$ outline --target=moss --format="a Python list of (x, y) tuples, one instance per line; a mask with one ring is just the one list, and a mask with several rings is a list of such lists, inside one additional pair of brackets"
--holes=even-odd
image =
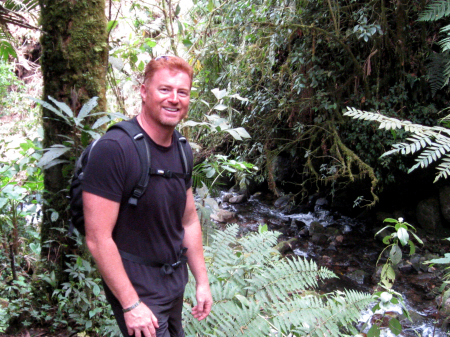
[[(66, 103), (77, 113), (85, 102), (95, 96), (99, 97), (97, 111), (106, 111), (106, 72), (108, 51), (104, 0), (39, 0), (41, 8), (41, 25), (44, 32), (41, 38), (42, 52), (41, 63), (44, 80), (44, 101), (49, 96)], [(45, 198), (48, 203), (44, 208), (44, 220), (41, 231), (41, 243), (50, 240), (55, 243), (62, 242), (58, 231), (53, 227), (67, 227), (68, 213), (68, 202), (66, 197), (69, 175), (60, 164), (45, 171), (44, 180), (46, 193)], [(60, 135), (70, 135), (72, 131), (71, 127), (57, 120), (51, 111), (45, 109), (43, 113), (44, 137), (44, 148), (63, 141)], [(51, 247), (43, 244), (42, 255), (49, 258), (62, 268), (63, 264), (63, 255), (59, 250), (60, 246)], [(60, 215), (56, 222), (51, 222), (49, 208), (53, 209)]]

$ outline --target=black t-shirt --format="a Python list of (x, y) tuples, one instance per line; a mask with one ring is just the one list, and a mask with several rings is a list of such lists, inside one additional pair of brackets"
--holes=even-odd
[[(105, 134), (95, 145), (91, 151), (81, 184), (83, 190), (116, 202), (121, 203), (117, 222), (113, 231), (113, 239), (120, 250), (148, 259), (165, 263), (175, 263), (178, 258), (184, 236), (182, 221), (186, 203), (186, 190), (191, 187), (191, 182), (179, 177), (167, 178), (161, 176), (151, 175), (147, 189), (138, 202), (137, 206), (128, 205), (128, 200), (141, 174), (141, 165), (135, 146), (129, 136), (119, 129), (113, 129)], [(142, 265), (123, 259), (125, 269), (139, 296), (146, 298), (157, 304), (167, 303), (182, 294), (187, 280), (187, 268), (185, 264), (175, 270), (174, 274), (166, 275), (161, 274), (160, 268)], [(174, 134), (171, 146), (167, 147), (160, 146), (152, 141), (148, 135), (143, 131), (150, 145), (151, 159), (151, 167), (157, 169), (164, 169), (180, 173), (184, 172), (178, 145)], [(191, 150), (186, 152), (187, 160), (192, 162), (193, 158)], [(133, 122), (138, 123), (135, 118)]]

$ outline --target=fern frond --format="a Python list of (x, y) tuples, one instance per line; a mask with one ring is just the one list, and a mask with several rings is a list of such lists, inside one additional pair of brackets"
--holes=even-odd
[[(450, 129), (438, 126), (425, 126), (418, 124), (414, 124), (409, 121), (403, 121), (393, 118), (387, 117), (378, 113), (367, 112), (348, 107), (344, 115), (350, 116), (356, 119), (361, 119), (365, 120), (370, 119), (380, 123), (380, 128), (390, 128), (393, 123), (396, 125), (399, 124), (407, 131), (414, 133), (411, 137), (407, 138), (406, 142), (394, 144), (390, 150), (380, 156), (383, 157), (398, 153), (404, 155), (413, 154), (422, 151), (415, 160), (416, 164), (409, 169), (409, 173), (420, 167), (425, 168), (431, 164), (436, 162), (443, 161), (437, 168), (438, 172), (435, 181), (441, 178), (447, 178), (450, 174), (450, 164), (447, 159), (442, 160), (443, 156), (450, 156)], [(447, 120), (449, 116), (442, 119)]]
[(353, 331), (351, 324), (356, 321), (355, 311), (362, 310), (362, 305), (370, 295), (341, 294), (338, 301), (337, 296), (321, 296), (312, 290), (306, 290), (316, 287), (320, 279), (336, 277), (334, 273), (324, 268), (319, 268), (315, 262), (295, 257), (291, 259), (284, 258), (273, 248), (277, 242), (278, 233), (270, 231), (248, 235), (237, 239), (238, 225), (232, 225), (222, 232), (217, 230), (211, 247), (205, 247), (205, 255), (214, 303), (210, 316), (205, 320), (198, 322), (188, 313), (195, 300), (195, 286), (191, 276), (185, 291), (184, 317), (186, 336), (246, 336), (254, 337), (274, 335), (286, 336), (299, 331), (311, 336), (338, 336), (339, 331)]
[[(449, 81), (450, 59), (450, 54), (447, 52), (440, 53), (432, 53), (428, 59), (429, 61), (427, 67), (428, 76), (433, 96), (439, 88), (440, 89), (447, 85)], [(448, 42), (444, 42), (444, 46), (446, 46)], [(445, 39), (444, 41), (449, 39)]]
[(419, 15), (418, 21), (435, 21), (440, 19), (443, 17), (450, 15), (450, 2), (447, 0), (437, 0), (428, 5), (424, 11), (421, 15)]

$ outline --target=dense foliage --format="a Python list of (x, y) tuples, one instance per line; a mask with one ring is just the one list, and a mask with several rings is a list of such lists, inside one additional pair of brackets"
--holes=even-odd
[(366, 178), (366, 188), (372, 192), (364, 195), (370, 205), (377, 200), (377, 192), (407, 168), (401, 158), (378, 159), (384, 149), (403, 136), (401, 132), (394, 133), (376, 130), (370, 123), (350, 121), (341, 115), (346, 106), (377, 110), (389, 116), (405, 118), (427, 125), (434, 124), (439, 110), (447, 106), (446, 90), (438, 90), (434, 96), (427, 80), (426, 66), (427, 58), (435, 46), (430, 38), (437, 32), (438, 26), (417, 22), (418, 15), (424, 8), (421, 1), (396, 2), (374, 1), (249, 1), (245, 0), (220, 2), (198, 0), (193, 14), (202, 25), (191, 37), (193, 44), (190, 50), (202, 66), (199, 72), (200, 88), (205, 93), (213, 86), (229, 87), (249, 100), (237, 105), (239, 113), (229, 111), (233, 124), (245, 126), (254, 139), (245, 147), (233, 148), (236, 153), (264, 168), (270, 188), (275, 192), (281, 183), (273, 173), (273, 162), (280, 156), (292, 161), (291, 171), (298, 172), (290, 181), (284, 181), (284, 190), (304, 194), (328, 182), (334, 190), (356, 179)]

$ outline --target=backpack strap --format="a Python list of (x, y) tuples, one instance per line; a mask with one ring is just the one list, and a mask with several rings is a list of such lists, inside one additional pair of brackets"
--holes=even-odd
[(129, 199), (128, 203), (132, 205), (136, 206), (138, 200), (144, 193), (148, 184), (149, 178), (148, 169), (151, 164), (151, 159), (149, 146), (141, 129), (137, 124), (131, 121), (122, 121), (111, 126), (108, 131), (117, 127), (127, 133), (132, 140), (135, 146), (138, 153), (141, 165), (141, 175), (139, 181), (134, 188), (131, 196)]

